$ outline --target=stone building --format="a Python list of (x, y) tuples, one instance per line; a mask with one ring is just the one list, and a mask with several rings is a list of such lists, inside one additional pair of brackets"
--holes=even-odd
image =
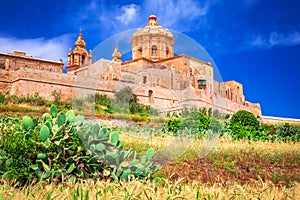
[(248, 110), (257, 115), (261, 115), (260, 105), (246, 101), (243, 91), (243, 85), (235, 81), (219, 82), (214, 80), (214, 73), (212, 64), (184, 54), (174, 56), (174, 45), (175, 39), (171, 32), (159, 25), (155, 15), (150, 15), (146, 26), (137, 30), (134, 34), (131, 40), (132, 50), (132, 60), (124, 62), (122, 60), (122, 55), (117, 44), (112, 54), (112, 60), (101, 59), (92, 64), (92, 53), (86, 51), (86, 44), (81, 33), (78, 36), (74, 49), (69, 51), (68, 58), (68, 74), (63, 74), (58, 69), (58, 65), (62, 68), (62, 63), (58, 63), (49, 68), (37, 67), (23, 63), (18, 67), (14, 67), (10, 64), (8, 65), (6, 59), (11, 55), (7, 54), (1, 54), (0, 61), (0, 91), (7, 91), (13, 94), (30, 94), (36, 92), (50, 100), (52, 91), (60, 92), (64, 99), (75, 97), (82, 97), (89, 94), (96, 93), (105, 94), (109, 96), (113, 96), (115, 92), (124, 87), (131, 87), (133, 91), (137, 96), (140, 103), (150, 105), (163, 111), (176, 111), (186, 108), (203, 107), (215, 109), (225, 113), (233, 113), (241, 109)]
[(202, 61), (184, 54), (180, 55), (174, 56), (174, 45), (175, 39), (171, 32), (159, 25), (155, 15), (149, 16), (147, 25), (143, 28), (139, 28), (133, 35), (131, 40), (132, 52), (132, 60), (124, 62), (122, 62), (122, 56), (117, 45), (113, 52), (111, 61), (101, 59), (91, 65), (80, 67), (72, 73), (82, 76), (101, 80), (103, 82), (109, 82), (111, 86), (116, 90), (125, 86), (130, 86), (138, 97), (141, 103), (150, 105), (164, 110), (173, 111), (179, 110), (184, 108), (205, 107), (216, 109), (222, 112), (231, 113), (241, 109), (248, 110), (258, 115), (261, 115), (260, 105), (251, 103), (245, 100), (243, 93), (243, 85), (235, 81), (221, 82), (214, 81), (213, 73), (213, 68), (211, 63)]
[(64, 65), (62, 60), (59, 61), (59, 62), (42, 59), (38, 59), (31, 56), (27, 56), (25, 52), (14, 51), (13, 53), (9, 53), (5, 54), (0, 52), (0, 67), (1, 69), (12, 70), (17, 70), (23, 67), (34, 69), (38, 69), (51, 72), (55, 72), (62, 73), (63, 67)]

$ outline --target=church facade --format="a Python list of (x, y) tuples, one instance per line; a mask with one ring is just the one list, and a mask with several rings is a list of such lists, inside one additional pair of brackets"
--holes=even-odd
[(68, 58), (67, 74), (61, 73), (62, 67), (61, 62), (52, 62), (57, 64), (52, 66), (53, 70), (49, 71), (48, 68), (36, 67), (28, 67), (28, 65), (22, 65), (18, 68), (11, 67), (7, 62), (5, 55), (0, 58), (0, 92), (9, 92), (13, 94), (30, 94), (36, 92), (49, 99), (53, 90), (60, 92), (64, 99), (75, 97), (82, 97), (89, 94), (96, 93), (105, 94), (109, 96), (113, 96), (115, 92), (125, 87), (130, 87), (137, 96), (140, 103), (153, 106), (155, 108), (165, 111), (178, 111), (184, 108), (199, 108), (203, 107), (215, 109), (225, 113), (233, 113), (241, 109), (248, 110), (257, 115), (261, 115), (261, 109), (259, 104), (246, 101), (243, 91), (243, 85), (235, 81), (219, 82), (214, 80), (214, 71), (211, 63), (202, 61), (187, 55), (174, 55), (174, 47), (175, 39), (171, 32), (159, 25), (155, 15), (150, 15), (146, 26), (137, 30), (132, 37), (131, 41), (132, 51), (132, 60), (123, 62), (121, 53), (117, 45), (112, 53), (112, 60), (101, 59), (92, 64), (92, 52), (87, 52), (86, 48), (86, 44), (81, 33), (78, 36), (74, 49), (69, 51)]

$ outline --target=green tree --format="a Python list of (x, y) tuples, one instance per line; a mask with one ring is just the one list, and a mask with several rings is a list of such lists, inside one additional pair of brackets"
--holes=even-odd
[(184, 120), (183, 119), (182, 125), (182, 129), (187, 128), (191, 130), (196, 133), (197, 132), (208, 129), (210, 125), (210, 118), (201, 111), (199, 111), (195, 109), (194, 109), (192, 110), (191, 110), (188, 117)]
[(233, 115), (231, 118), (230, 122), (230, 126), (233, 126), (239, 124), (245, 127), (248, 126), (249, 126), (255, 129), (256, 130), (260, 128), (260, 124), (258, 120), (254, 114), (248, 111), (244, 110), (240, 110), (234, 114)]

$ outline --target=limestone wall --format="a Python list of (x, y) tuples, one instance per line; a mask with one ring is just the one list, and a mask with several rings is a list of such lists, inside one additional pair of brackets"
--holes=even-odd
[(5, 93), (10, 92), (12, 84), (11, 79), (11, 75), (10, 71), (3, 69), (0, 68), (0, 91), (1, 93)]
[(106, 94), (110, 96), (113, 92), (114, 88), (114, 84), (106, 81), (99, 81), (95, 79), (73, 75), (71, 74), (66, 74), (51, 72), (46, 73), (42, 70), (38, 70), (26, 68), (21, 68), (16, 71), (12, 71), (0, 70), (0, 86), (1, 92), (9, 92), (16, 95), (24, 95), (37, 93), (41, 96), (47, 99), (52, 99), (53, 97), (52, 93), (55, 91), (61, 94), (61, 99), (68, 99), (73, 97), (80, 98), (89, 94), (93, 94), (97, 92)]
[(271, 116), (261, 116), (260, 120), (262, 120), (260, 121), (266, 124), (274, 124), (272, 125), (281, 124), (287, 123), (292, 124), (298, 124), (299, 126), (300, 122), (300, 119), (290, 118), (275, 117)]
[[(171, 69), (159, 70), (161, 69), (153, 70), (148, 75), (152, 73), (152, 77), (147, 84), (140, 84), (141, 80), (132, 82), (128, 82), (105, 80), (83, 76), (79, 76), (72, 74), (67, 74), (52, 72), (45, 73), (45, 71), (36, 69), (22, 68), (16, 71), (0, 69), (0, 92), (9, 92), (16, 95), (24, 95), (38, 93), (42, 96), (48, 99), (52, 99), (53, 97), (52, 93), (55, 91), (61, 94), (62, 99), (66, 99), (74, 97), (79, 98), (95, 93), (105, 94), (113, 98), (113, 93), (127, 86), (131, 87), (138, 97), (141, 104), (142, 103), (166, 110), (179, 110), (185, 108), (204, 107), (217, 109), (221, 112), (228, 113), (233, 113), (241, 109), (250, 111), (257, 115), (261, 115), (260, 107), (259, 104), (253, 104), (246, 101), (244, 105), (217, 94), (212, 95), (203, 89), (196, 89), (191, 86), (176, 88), (171, 89), (171, 77), (168, 77)], [(134, 78), (139, 79), (144, 76), (142, 71), (138, 76), (133, 74)], [(178, 80), (175, 78), (176, 83), (179, 83), (182, 75), (178, 75)], [(162, 78), (158, 82), (157, 78)]]
[(63, 63), (61, 62), (49, 61), (51, 60), (38, 59), (31, 56), (27, 56), (26, 53), (22, 52), (13, 52), (15, 53), (10, 53), (4, 54), (6, 53), (0, 53), (0, 68), (4, 69), (17, 70), (22, 67), (24, 67), (43, 70), (51, 72), (62, 72)]
[(55, 91), (61, 94), (62, 99), (67, 99), (72, 97), (73, 93), (73, 86), (75, 82), (75, 75), (69, 75), (60, 73), (50, 72), (46, 73), (42, 70), (39, 70), (27, 68), (20, 68), (19, 70), (10, 72), (12, 76), (12, 87), (10, 93), (17, 95), (24, 95), (37, 93), (47, 99), (51, 99), (53, 98), (52, 94), (54, 90)]

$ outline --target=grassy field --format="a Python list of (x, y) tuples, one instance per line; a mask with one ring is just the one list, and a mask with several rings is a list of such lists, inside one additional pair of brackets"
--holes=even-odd
[[(165, 137), (161, 137), (143, 138), (135, 137), (129, 134), (123, 134), (122, 136), (125, 143), (125, 147), (141, 152), (145, 151), (150, 145), (158, 150), (166, 152), (169, 159), (168, 162), (165, 157), (163, 161), (169, 163), (160, 169), (168, 177), (173, 176), (173, 179), (183, 178), (189, 180), (198, 181), (204, 183), (235, 183), (243, 185), (255, 180), (269, 181), (275, 184), (291, 187), (296, 183), (300, 183), (300, 143), (269, 142), (255, 141), (257, 142), (241, 141), (233, 141), (224, 137), (217, 141), (213, 140), (189, 140), (185, 139), (179, 140), (169, 136)], [(173, 156), (177, 154), (177, 158)]]
[[(160, 166), (159, 170), (153, 175), (154, 179), (115, 182), (107, 180), (87, 180), (74, 183), (70, 182), (52, 183), (40, 182), (20, 188), (16, 187), (17, 182), (9, 182), (5, 180), (0, 180), (0, 200), (5, 199), (60, 199), (154, 199), (277, 199), (300, 199), (300, 142), (277, 142), (250, 141), (246, 140), (234, 141), (229, 135), (200, 139), (176, 137), (167, 134), (157, 135), (151, 131), (145, 132), (141, 127), (138, 132), (124, 130), (120, 131), (120, 138), (124, 143), (124, 150), (132, 149), (138, 153), (145, 153), (148, 148), (152, 147), (156, 150), (157, 162)], [(24, 105), (0, 105), (0, 117), (5, 115), (21, 117), (25, 114), (34, 117), (39, 117), (49, 108), (43, 107), (35, 107)], [(131, 116), (120, 114), (117, 119), (125, 120)], [(110, 115), (99, 116), (104, 118)], [(161, 123), (161, 118), (156, 121)]]
[[(142, 137), (127, 133), (122, 133), (121, 138), (124, 142), (124, 148), (135, 150), (141, 153), (151, 146), (158, 150), (168, 153), (168, 160), (164, 157), (158, 161), (163, 165), (158, 172), (154, 173), (154, 180), (133, 180), (129, 182), (121, 182), (117, 183), (109, 181), (93, 180), (88, 180), (84, 182), (74, 184), (69, 182), (54, 184), (41, 183), (23, 188), (16, 188), (4, 181), (0, 186), (0, 199), (300, 199), (300, 143), (264, 142), (233, 141), (229, 138), (224, 137), (216, 142), (215, 140), (208, 140), (203, 145), (203, 140), (197, 140), (177, 139), (170, 136), (160, 137), (162, 136)], [(177, 153), (178, 157), (170, 157), (170, 153)]]

